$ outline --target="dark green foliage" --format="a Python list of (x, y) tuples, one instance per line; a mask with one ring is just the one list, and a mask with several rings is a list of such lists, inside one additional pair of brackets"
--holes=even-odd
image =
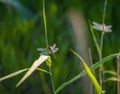
[[(0, 77), (1, 77), (16, 71), (20, 69), (26, 68), (31, 66), (35, 59), (39, 58), (39, 54), (40, 53), (35, 50), (40, 47), (45, 47), (45, 39), (43, 25), (43, 19), (41, 15), (39, 17), (39, 13), (35, 13), (31, 10), (32, 12), (30, 13), (34, 13), (34, 16), (30, 18), (25, 18), (28, 16), (26, 15), (22, 15), (21, 11), (15, 10), (15, 7), (11, 7), (1, 3), (0, 9), (2, 10), (1, 12), (0, 33), (0, 57), (1, 55), (0, 62)], [(69, 55), (69, 48), (71, 47), (71, 43), (68, 41), (71, 41), (70, 36), (69, 30), (67, 26), (67, 25), (63, 19), (66, 19), (59, 16), (57, 18), (56, 14), (57, 10), (52, 9), (52, 5), (50, 9), (50, 11), (54, 14), (52, 16), (47, 10), (47, 18), (50, 20), (47, 20), (48, 28), (48, 39), (50, 46), (54, 43), (56, 43), (60, 50), (59, 51), (57, 55), (56, 53), (56, 60), (54, 60), (53, 64), (54, 70), (53, 70), (55, 82), (55, 86), (57, 87), (61, 84), (68, 79), (69, 79), (76, 73), (78, 69), (74, 67), (76, 65), (71, 58), (68, 61), (65, 57)], [(20, 80), (23, 75), (23, 74), (20, 75), (4, 81), (0, 83), (0, 89), (1, 93), (6, 94), (35, 94), (40, 93), (45, 94), (45, 92), (50, 94), (51, 90), (50, 79), (48, 74), (43, 74), (43, 73), (39, 76), (38, 72), (35, 72), (35, 73), (19, 87), (15, 88), (16, 83)], [(36, 11), (41, 13), (42, 7), (41, 2), (37, 3), (41, 5), (40, 9), (38, 6), (38, 11)], [(41, 67), (45, 68), (46, 67), (42, 65)], [(72, 70), (69, 68), (73, 66)], [(46, 88), (48, 88), (48, 91), (46, 91)], [(53, 2), (54, 7), (56, 6)], [(26, 7), (30, 7), (29, 5)], [(3, 10), (4, 8), (4, 12), (2, 12)], [(62, 70), (65, 69), (64, 71)]]
[[(40, 47), (45, 47), (45, 38), (43, 22), (42, 11), (42, 0), (17, 0), (22, 7), (20, 9), (9, 4), (4, 3), (0, 2), (0, 77), (7, 75), (20, 69), (26, 68), (31, 66), (34, 61), (39, 57), (39, 53), (35, 50)], [(55, 88), (56, 88), (63, 83), (73, 77), (80, 72), (79, 69), (80, 68), (78, 63), (74, 56), (69, 52), (69, 48), (74, 48), (73, 44), (72, 33), (71, 27), (68, 26), (68, 21), (66, 15), (66, 13), (69, 8), (73, 8), (82, 9), (86, 18), (95, 21), (101, 22), (103, 9), (104, 0), (91, 0), (87, 1), (83, 0), (71, 0), (67, 1), (63, 0), (45, 0), (46, 4), (47, 30), (48, 28), (48, 39), (49, 45), (56, 43), (59, 48), (59, 50), (56, 55), (56, 59), (53, 58), (53, 69), (53, 73), (55, 84)], [(19, 88), (15, 88), (16, 83), (20, 80), (23, 74), (4, 81), (0, 83), (0, 93), (3, 94), (51, 94), (51, 87), (49, 75), (44, 73), (34, 72)], [(120, 4), (119, 0), (114, 1), (108, 0), (108, 6), (106, 16), (106, 23), (113, 25), (113, 32), (105, 36), (104, 42), (104, 46), (103, 55), (104, 57), (111, 54), (118, 52), (120, 48), (120, 41), (119, 37), (120, 33), (120, 29), (119, 25), (120, 21), (120, 14), (119, 10), (120, 8)], [(80, 83), (76, 82), (64, 89), (60, 94), (79, 94), (82, 92)], [(116, 94), (116, 82), (109, 82), (104, 86), (106, 90), (107, 94)], [(114, 71), (116, 70), (116, 61), (113, 63), (108, 63), (105, 65), (105, 69), (110, 69)], [(94, 61), (98, 60), (97, 53), (91, 41), (90, 45), (92, 49), (93, 57)], [(45, 63), (40, 67), (47, 69)], [(98, 37), (99, 40), (99, 33), (95, 33)], [(115, 89), (110, 89), (113, 88)]]

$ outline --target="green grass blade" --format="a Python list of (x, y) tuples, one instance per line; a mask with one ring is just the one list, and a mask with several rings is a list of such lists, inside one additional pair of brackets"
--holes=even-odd
[(94, 33), (94, 31), (90, 23), (89, 22), (90, 30), (92, 35), (93, 41), (97, 50), (97, 51), (100, 57), (101, 52), (100, 47), (97, 41), (96, 37)]
[(113, 71), (104, 71), (104, 73), (103, 71), (104, 75), (107, 74), (114, 75), (112, 76), (117, 76), (117, 73)]
[(84, 61), (83, 64), (87, 73), (95, 87), (97, 92), (97, 94), (102, 94), (102, 90), (99, 84), (98, 83), (98, 82), (93, 74), (90, 69)]
[(73, 54), (74, 54), (79, 57), (79, 58), (82, 62), (83, 66), (84, 66), (85, 70), (93, 83), (96, 89), (97, 93), (98, 94), (102, 94), (102, 90), (95, 77), (86, 63), (82, 57), (75, 52), (76, 51), (71, 50)]
[(23, 72), (28, 70), (30, 68), (26, 68), (26, 69), (19, 70), (15, 72), (5, 76), (1, 78), (0, 77), (0, 81), (2, 81), (6, 79), (8, 79), (17, 75)]
[(43, 14), (44, 26), (45, 32), (46, 44), (47, 49), (48, 47), (48, 41), (47, 28), (46, 19), (45, 8), (45, 4), (44, 0), (43, 1)]
[[(18, 75), (25, 71), (29, 70), (31, 68), (24, 68), (26, 69), (19, 70), (10, 74), (0, 78), (0, 83), (2, 81), (10, 78)], [(36, 68), (36, 70), (41, 71), (46, 73), (51, 74), (51, 73), (45, 70), (40, 68)]]
[(40, 58), (35, 61), (34, 62), (33, 64), (27, 72), (17, 84), (16, 87), (17, 87), (27, 78), (35, 71), (37, 67), (38, 67), (45, 61), (46, 61), (49, 56), (42, 55), (39, 57)]
[(46, 73), (51, 75), (51, 73), (44, 69), (38, 68), (36, 68), (36, 70)]
[[(83, 71), (77, 75), (76, 76), (72, 78), (68, 81), (59, 86), (56, 90), (56, 93), (58, 93), (67, 86), (69, 85), (80, 78), (86, 75), (86, 73), (87, 72)], [(106, 57), (97, 62), (89, 68), (92, 70), (93, 70), (99, 67), (99, 65), (100, 67), (102, 63), (103, 64), (108, 61), (114, 58), (119, 54), (117, 53), (115, 54), (113, 54)], [(79, 56), (78, 55), (78, 57), (79, 57)]]
[(117, 81), (115, 82), (120, 81), (120, 78), (115, 77), (111, 77), (103, 81), (105, 82), (112, 81)]

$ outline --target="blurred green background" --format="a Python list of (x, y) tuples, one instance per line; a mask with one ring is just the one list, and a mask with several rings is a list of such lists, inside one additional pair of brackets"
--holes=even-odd
[[(39, 53), (35, 50), (40, 47), (45, 47), (45, 40), (44, 27), (42, 13), (42, 0), (0, 0), (0, 78), (6, 75), (16, 71), (20, 69), (26, 68), (31, 66), (34, 61), (39, 57)], [(69, 24), (67, 16), (67, 12), (72, 8), (79, 11), (82, 11), (83, 14), (87, 23), (88, 20), (95, 21), (101, 24), (103, 12), (104, 0), (68, 0), (45, 0), (46, 6), (47, 27), (48, 31), (48, 40), (50, 45), (56, 43), (59, 48), (59, 52), (56, 55), (56, 59), (53, 59), (53, 71), (55, 83), (56, 88), (64, 82), (68, 80), (80, 72), (80, 69), (77, 58), (69, 52), (69, 48), (75, 49), (74, 41), (75, 41), (72, 29)], [(44, 73), (40, 73), (36, 71), (19, 87), (15, 88), (16, 83), (20, 80), (24, 73), (4, 81), (0, 82), (0, 94), (51, 94), (51, 88), (50, 79), (49, 75)], [(112, 25), (112, 33), (106, 35), (104, 41), (104, 46), (103, 55), (104, 57), (111, 54), (118, 52), (120, 48), (120, 25), (120, 0), (108, 0), (106, 18), (105, 22)], [(84, 94), (82, 89), (82, 85), (77, 81), (72, 84), (63, 90), (60, 94)], [(116, 94), (116, 82), (107, 82), (105, 86), (106, 94)], [(91, 35), (89, 29), (87, 33), (90, 39), (89, 47), (91, 47), (94, 61), (98, 61), (98, 56), (94, 45), (92, 41)], [(116, 71), (116, 60), (113, 60), (114, 63), (106, 63), (105, 69)], [(45, 63), (40, 67), (46, 68)], [(100, 33), (96, 33), (99, 39)]]

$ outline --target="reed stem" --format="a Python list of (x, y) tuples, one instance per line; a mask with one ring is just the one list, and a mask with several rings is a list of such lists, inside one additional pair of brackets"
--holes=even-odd
[[(105, 32), (103, 28), (102, 30), (100, 44), (100, 53), (99, 60), (103, 59), (102, 58), (103, 44), (104, 36)], [(103, 68), (104, 67), (100, 66), (99, 71), (99, 77), (101, 89), (103, 87), (102, 84), (103, 80), (102, 82), (103, 78), (103, 72), (102, 74), (103, 70)], [(107, 0), (105, 0), (104, 4), (103, 17), (102, 21), (102, 25), (104, 25), (105, 21), (106, 10), (107, 4)]]
[(55, 89), (53, 76), (52, 70), (52, 66), (49, 66), (49, 72), (51, 73), (50, 76), (52, 86), (52, 90), (53, 94), (56, 94)]
[(48, 40), (47, 29), (46, 18), (45, 9), (45, 5), (44, 0), (43, 1), (43, 14), (44, 26), (45, 32), (46, 44), (46, 48), (48, 48)]

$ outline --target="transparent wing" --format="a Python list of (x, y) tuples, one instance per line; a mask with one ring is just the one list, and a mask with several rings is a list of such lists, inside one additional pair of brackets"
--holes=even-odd
[(108, 26), (106, 26), (105, 32), (112, 32), (112, 28), (111, 30), (112, 26), (110, 25)]
[(56, 48), (56, 44), (54, 44), (54, 45), (50, 47), (50, 51), (51, 53), (55, 53), (60, 49)]
[(93, 25), (96, 27), (101, 27), (101, 24), (99, 24), (95, 22), (93, 22)]
[(105, 27), (111, 29), (112, 27), (113, 26), (109, 25)]
[(112, 32), (112, 30), (110, 29), (105, 29), (105, 32)]
[(55, 43), (54, 45), (50, 46), (50, 49), (53, 50), (55, 49), (56, 45)]
[(56, 53), (59, 49), (60, 48), (54, 48), (53, 53)]
[(41, 55), (47, 55), (52, 53), (49, 51), (44, 51), (39, 54)]
[(37, 51), (47, 51), (47, 48), (37, 48)]
[(37, 51), (40, 51), (40, 55), (46, 55), (50, 54), (50, 51), (46, 48), (37, 48)]
[(37, 48), (37, 51), (40, 51), (40, 55), (46, 55), (55, 53), (60, 49), (56, 48), (56, 44), (53, 45), (47, 48)]
[(93, 22), (93, 28), (97, 30), (101, 30), (101, 24), (99, 24), (95, 22)]
[(97, 30), (101, 30), (101, 26), (93, 26), (93, 28)]

